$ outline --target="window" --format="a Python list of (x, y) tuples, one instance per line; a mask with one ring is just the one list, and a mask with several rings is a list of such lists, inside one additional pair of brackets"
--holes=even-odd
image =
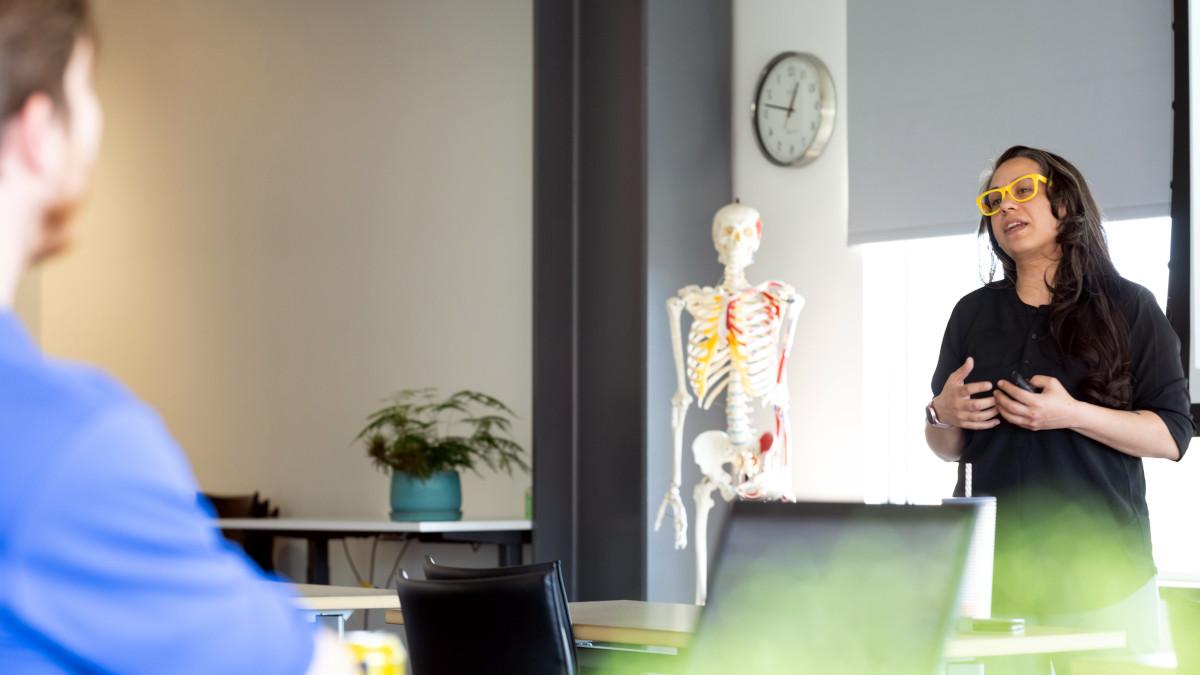
[[(869, 502), (936, 503), (953, 492), (957, 465), (936, 458), (925, 443), (923, 409), (931, 397), (930, 383), (948, 317), (958, 299), (986, 281), (991, 259), (986, 242), (969, 235), (868, 244), (862, 246), (863, 274), (864, 379), (865, 493)], [(1200, 499), (1192, 488), (1200, 478), (1200, 457), (1177, 463), (1161, 460), (1145, 460), (1156, 559), (1163, 575), (1200, 574), (1200, 541), (1189, 534), (1188, 514), (1200, 512)], [(1120, 274), (1152, 290), (1161, 307), (1165, 308), (1171, 223), (1169, 217), (1105, 223), (1111, 254)]]
[(925, 443), (923, 409), (930, 399), (930, 384), (945, 326), (955, 302), (969, 291), (981, 285), (980, 271), (989, 259), (972, 235), (955, 236), (862, 245), (863, 261), (864, 398), (869, 472), (865, 489), (868, 501), (900, 503), (937, 503), (952, 492), (957, 465), (936, 459)]

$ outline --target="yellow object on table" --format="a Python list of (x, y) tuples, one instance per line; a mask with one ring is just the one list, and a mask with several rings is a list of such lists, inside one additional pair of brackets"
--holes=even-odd
[(366, 675), (405, 675), (407, 663), (407, 652), (397, 636), (391, 633), (375, 631), (352, 631), (345, 634), (344, 641), (351, 653), (358, 671)]

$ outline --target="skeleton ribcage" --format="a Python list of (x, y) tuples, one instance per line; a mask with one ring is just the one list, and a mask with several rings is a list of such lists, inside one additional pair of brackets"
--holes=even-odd
[(687, 353), (687, 376), (701, 408), (709, 408), (717, 396), (730, 385), (731, 378), (737, 378), (743, 390), (750, 398), (759, 398), (769, 393), (777, 381), (779, 333), (781, 326), (779, 299), (768, 292), (752, 288), (730, 295), (718, 290), (699, 298), (691, 298), (687, 305), (693, 319), (688, 338)]

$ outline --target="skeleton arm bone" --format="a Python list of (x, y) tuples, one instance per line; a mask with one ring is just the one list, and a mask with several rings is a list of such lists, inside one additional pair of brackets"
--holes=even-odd
[(687, 393), (682, 346), (681, 322), (684, 302), (678, 297), (673, 297), (667, 300), (666, 306), (669, 317), (673, 353), (676, 371), (677, 390), (672, 400), (673, 479), (656, 515), (655, 528), (656, 532), (660, 527), (668, 506), (670, 507), (675, 531), (675, 549), (682, 549), (687, 547), (687, 514), (680, 495), (683, 430), (687, 409), (693, 398)]
[(780, 438), (783, 464), (787, 465), (790, 461), (790, 427), (788, 416), (790, 405), (790, 394), (786, 374), (787, 361), (793, 344), (800, 311), (804, 305), (804, 298), (794, 292), (785, 298), (786, 304), (785, 326), (780, 336), (778, 376), (778, 380), (771, 396), (771, 401), (775, 409), (777, 427), (777, 434)]
[(775, 407), (787, 409), (789, 400), (789, 392), (786, 374), (787, 363), (795, 336), (800, 311), (803, 307), (804, 299), (797, 295), (789, 299), (785, 312), (785, 322), (783, 330), (779, 333), (777, 382), (773, 388), (770, 400)]

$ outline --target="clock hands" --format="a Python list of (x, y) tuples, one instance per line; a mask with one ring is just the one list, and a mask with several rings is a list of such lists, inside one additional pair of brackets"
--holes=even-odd
[(784, 131), (790, 134), (789, 124), (791, 115), (795, 112), (795, 101), (799, 90), (800, 84), (798, 81), (795, 86), (787, 108), (786, 107), (787, 113), (784, 122)]
[(797, 83), (790, 98), (789, 105), (785, 107), (768, 103), (763, 103), (762, 107), (776, 109), (786, 111), (785, 121), (789, 119), (791, 115), (796, 111), (794, 106), (800, 84)]
[(783, 130), (786, 133), (790, 135), (796, 133), (796, 130), (789, 129), (787, 125), (787, 119), (795, 110), (792, 108), (766, 103), (760, 104), (764, 108), (769, 108), (781, 110), (787, 112), (787, 117), (785, 117), (785, 122)]

